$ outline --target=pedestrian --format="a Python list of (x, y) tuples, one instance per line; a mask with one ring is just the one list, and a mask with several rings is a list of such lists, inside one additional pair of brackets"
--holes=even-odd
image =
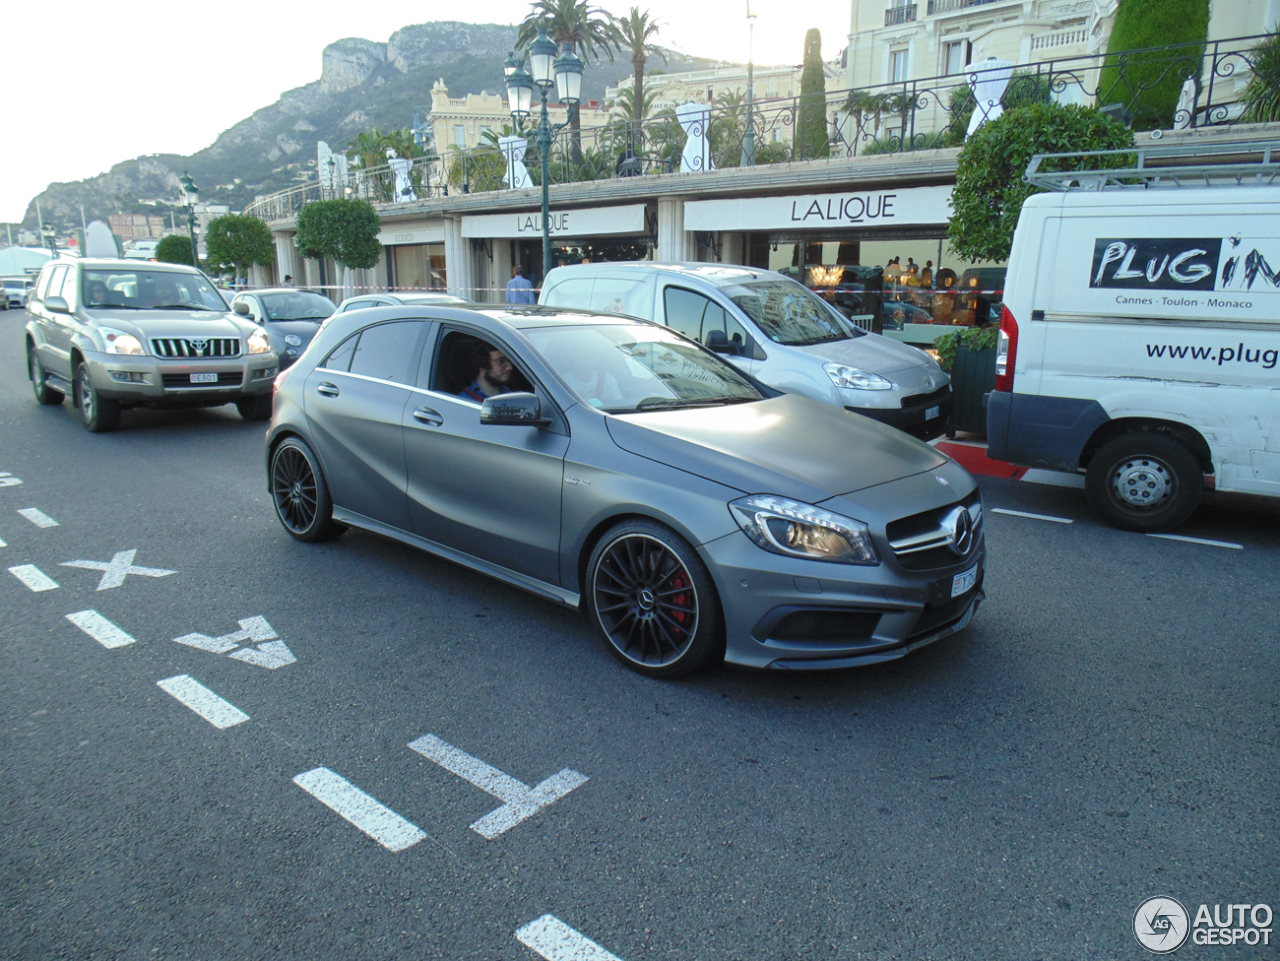
[(292, 276), (290, 275), (285, 275), (282, 285), (284, 287), (295, 287)]
[(510, 304), (526, 304), (531, 305), (536, 303), (532, 283), (523, 276), (523, 267), (518, 264), (512, 267), (512, 278), (506, 286), (506, 301)]

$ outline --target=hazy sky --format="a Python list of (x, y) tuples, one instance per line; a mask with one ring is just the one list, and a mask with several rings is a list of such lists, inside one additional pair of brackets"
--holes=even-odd
[[(0, 186), (0, 223), (19, 221), (31, 199), (50, 183), (79, 180), (105, 172), (115, 163), (154, 152), (189, 154), (209, 145), (222, 131), (276, 100), (283, 91), (320, 79), (321, 50), (336, 39), (354, 36), (382, 42), (402, 26), (441, 19), (515, 24), (529, 12), (528, 0), (491, 0), (473, 7), (434, 0), (412, 3), (346, 3), (228, 0), (192, 6), (147, 0), (115, 4), (69, 0), (58, 3), (6, 0), (3, 21), (7, 143)], [(850, 16), (850, 0), (750, 0), (756, 18), (754, 55), (757, 63), (800, 63), (805, 32), (814, 26), (823, 32), (823, 55), (830, 59), (846, 45)], [(688, 53), (742, 62), (747, 54), (746, 0), (637, 0), (664, 24), (657, 42)], [(597, 0), (597, 5), (619, 16), (630, 10), (631, 0)]]

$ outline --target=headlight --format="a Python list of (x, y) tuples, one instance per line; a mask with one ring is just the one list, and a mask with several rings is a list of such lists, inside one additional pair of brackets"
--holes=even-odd
[(265, 330), (259, 328), (250, 335), (247, 342), (248, 353), (253, 354), (268, 352), (271, 350), (269, 338)]
[(113, 354), (130, 355), (144, 355), (144, 350), (138, 339), (133, 335), (117, 329), (106, 327), (99, 327), (98, 331), (102, 338), (104, 347), (104, 352)]
[(285, 343), (289, 346), (297, 347), (301, 345), (302, 341), (299, 336), (290, 334), (285, 336)]
[(836, 387), (868, 390), (888, 390), (893, 388), (893, 383), (878, 374), (836, 363), (827, 363), (822, 366)]
[(730, 502), (730, 511), (744, 532), (761, 548), (778, 554), (832, 562), (874, 566), (880, 563), (866, 524), (808, 504), (769, 494), (755, 494)]

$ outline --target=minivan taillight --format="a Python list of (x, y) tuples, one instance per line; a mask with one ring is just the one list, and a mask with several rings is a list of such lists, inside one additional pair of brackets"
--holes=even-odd
[(1006, 305), (1002, 307), (1002, 314), (997, 346), (995, 391), (1012, 392), (1013, 388), (1018, 338), (1018, 324)]

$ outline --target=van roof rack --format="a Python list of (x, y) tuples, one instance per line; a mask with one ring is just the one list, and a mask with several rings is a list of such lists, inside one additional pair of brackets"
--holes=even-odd
[[(1223, 144), (1208, 147), (1203, 144), (1132, 148), (1113, 150), (1036, 154), (1031, 158), (1023, 178), (1025, 182), (1050, 190), (1101, 190), (1107, 187), (1134, 189), (1238, 185), (1268, 185), (1280, 182), (1280, 140)], [(1045, 166), (1067, 169), (1046, 170)], [(1087, 166), (1094, 169), (1078, 169)]]

